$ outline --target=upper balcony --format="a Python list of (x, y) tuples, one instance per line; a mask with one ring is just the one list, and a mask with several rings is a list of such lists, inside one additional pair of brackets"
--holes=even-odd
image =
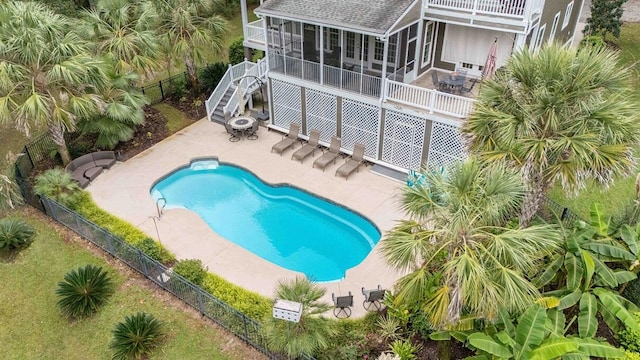
[(532, 23), (539, 19), (544, 4), (544, 0), (425, 0), (424, 19), (467, 25), (474, 25), (480, 27), (526, 34)]

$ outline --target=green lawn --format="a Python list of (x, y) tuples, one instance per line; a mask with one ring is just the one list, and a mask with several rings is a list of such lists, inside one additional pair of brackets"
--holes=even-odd
[[(605, 214), (614, 216), (622, 213), (626, 207), (631, 205), (636, 197), (635, 188), (635, 174), (627, 178), (617, 177), (607, 190), (597, 183), (591, 182), (587, 185), (586, 189), (581, 190), (577, 196), (565, 195), (559, 183), (552, 189), (549, 195), (552, 199), (569, 208), (583, 218), (588, 218), (590, 205), (593, 201), (601, 204)], [(630, 23), (623, 26), (620, 39), (616, 42), (620, 49), (620, 59), (622, 64), (630, 66), (633, 72), (635, 92), (637, 101), (640, 102), (640, 65), (638, 62), (640, 59), (640, 23)], [(638, 149), (637, 154), (640, 154), (640, 149)]]
[[(217, 330), (197, 317), (175, 308), (171, 304), (156, 297), (153, 292), (138, 285), (102, 259), (76, 243), (65, 241), (58, 232), (38, 216), (27, 216), (26, 220), (37, 228), (38, 236), (31, 246), (19, 254), (14, 262), (0, 261), (0, 359), (108, 359), (110, 355), (108, 345), (111, 339), (111, 329), (126, 316), (141, 311), (151, 313), (163, 322), (166, 338), (160, 347), (153, 354), (152, 359), (213, 359), (256, 358), (242, 346), (231, 349), (232, 355), (221, 353), (221, 346), (229, 347), (230, 342), (240, 344), (238, 340)], [(91, 318), (75, 321), (71, 321), (62, 316), (56, 304), (57, 299), (54, 293), (58, 283), (70, 269), (93, 263), (107, 269), (117, 285), (116, 293), (100, 311)]]

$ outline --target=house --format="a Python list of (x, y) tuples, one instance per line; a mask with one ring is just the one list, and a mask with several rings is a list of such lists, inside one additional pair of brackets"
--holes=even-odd
[[(478, 86), (472, 88), (470, 79), (480, 79), (492, 43), (496, 44), (496, 68), (504, 65), (513, 51), (527, 46), (534, 49), (551, 40), (572, 44), (584, 0), (267, 0), (254, 10), (259, 20), (248, 23), (246, 0), (241, 0), (244, 30), (244, 44), (247, 49), (263, 51), (266, 57), (257, 64), (246, 62), (243, 69), (230, 69), (229, 80), (207, 106), (209, 116), (227, 99), (237, 99), (232, 94), (234, 80), (249, 74), (244, 80), (259, 78), (266, 86), (269, 99), (270, 127), (286, 132), (292, 122), (300, 123), (303, 138), (312, 129), (320, 129), (322, 142), (328, 143), (333, 135), (342, 137), (342, 150), (350, 154), (355, 143), (366, 144), (366, 159), (400, 171), (419, 170), (424, 163), (430, 168), (437, 168), (465, 155), (459, 129), (473, 107)], [(442, 85), (440, 78), (458, 80), (466, 72), (463, 84)], [(236, 101), (223, 109), (228, 115), (234, 113)], [(255, 89), (255, 83), (246, 82), (243, 89)]]

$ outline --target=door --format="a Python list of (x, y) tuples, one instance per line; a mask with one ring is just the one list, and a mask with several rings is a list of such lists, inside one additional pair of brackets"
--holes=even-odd
[(408, 41), (406, 49), (405, 63), (404, 70), (405, 68), (404, 81), (406, 83), (413, 81), (416, 77), (417, 71), (416, 57), (418, 33), (418, 25), (417, 23), (410, 26), (408, 30)]

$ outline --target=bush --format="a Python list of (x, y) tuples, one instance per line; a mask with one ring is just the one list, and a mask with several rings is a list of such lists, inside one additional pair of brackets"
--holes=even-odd
[(139, 249), (148, 256), (157, 261), (163, 263), (168, 263), (173, 261), (174, 257), (156, 241), (150, 237), (146, 237), (138, 242), (131, 244), (135, 247)]
[(633, 352), (629, 351), (626, 351), (624, 360), (640, 360), (640, 353)]
[(201, 260), (197, 259), (186, 259), (178, 262), (173, 268), (174, 272), (182, 276), (194, 284), (200, 286), (202, 285), (206, 277), (207, 273), (207, 269), (203, 265)]
[(0, 250), (9, 249), (16, 250), (27, 246), (32, 242), (35, 235), (35, 231), (32, 226), (27, 223), (23, 220), (16, 218), (4, 218), (0, 220)]
[(205, 93), (212, 93), (228, 69), (228, 65), (222, 62), (218, 62), (213, 64), (207, 65), (200, 73), (199, 79)]
[(85, 317), (90, 315), (96, 311), (113, 294), (114, 290), (112, 281), (107, 275), (106, 271), (103, 271), (101, 267), (90, 265), (85, 266), (71, 271), (64, 276), (64, 281), (59, 282), (56, 293), (60, 298), (58, 304), (66, 315), (72, 317)]
[[(618, 332), (617, 339), (621, 347), (625, 348), (627, 350), (634, 352), (640, 352), (640, 332), (630, 329), (626, 328)], [(637, 323), (640, 324), (640, 312), (638, 312), (634, 314)]]
[(125, 317), (125, 320), (117, 325), (113, 331), (113, 339), (110, 345), (110, 349), (114, 351), (111, 359), (120, 359), (125, 360), (133, 357), (137, 359), (145, 355), (149, 355), (158, 344), (162, 336), (162, 326), (160, 322), (150, 314), (140, 312), (135, 315)]
[(243, 62), (245, 58), (245, 53), (243, 42), (243, 38), (241, 37), (232, 42), (229, 47), (229, 63), (233, 65)]
[(105, 211), (96, 205), (91, 198), (89, 193), (82, 191), (78, 202), (72, 209), (92, 222), (108, 231), (133, 246), (137, 247), (151, 257), (166, 264), (173, 262), (176, 258), (158, 243), (151, 239), (144, 232), (127, 222)]
[(579, 46), (582, 47), (586, 46), (601, 47), (606, 47), (606, 43), (602, 36), (596, 35), (587, 35), (589, 36), (584, 36), (581, 40)]
[(71, 174), (61, 168), (57, 167), (52, 169), (47, 170), (35, 178), (34, 192), (39, 195), (43, 195), (56, 201), (67, 207), (73, 207), (80, 199), (82, 193), (80, 187), (76, 181), (72, 179)]
[(396, 355), (402, 360), (411, 360), (416, 359), (416, 354), (419, 349), (417, 345), (413, 345), (410, 340), (396, 340), (391, 344), (390, 348), (393, 352)]
[(231, 283), (214, 274), (208, 273), (202, 286), (204, 289), (219, 299), (243, 313), (250, 318), (260, 321), (266, 317), (270, 317), (272, 313), (272, 309), (273, 301), (256, 293), (247, 290), (241, 287)]
[(640, 278), (637, 278), (625, 284), (627, 285), (622, 295), (637, 306), (640, 306)]

